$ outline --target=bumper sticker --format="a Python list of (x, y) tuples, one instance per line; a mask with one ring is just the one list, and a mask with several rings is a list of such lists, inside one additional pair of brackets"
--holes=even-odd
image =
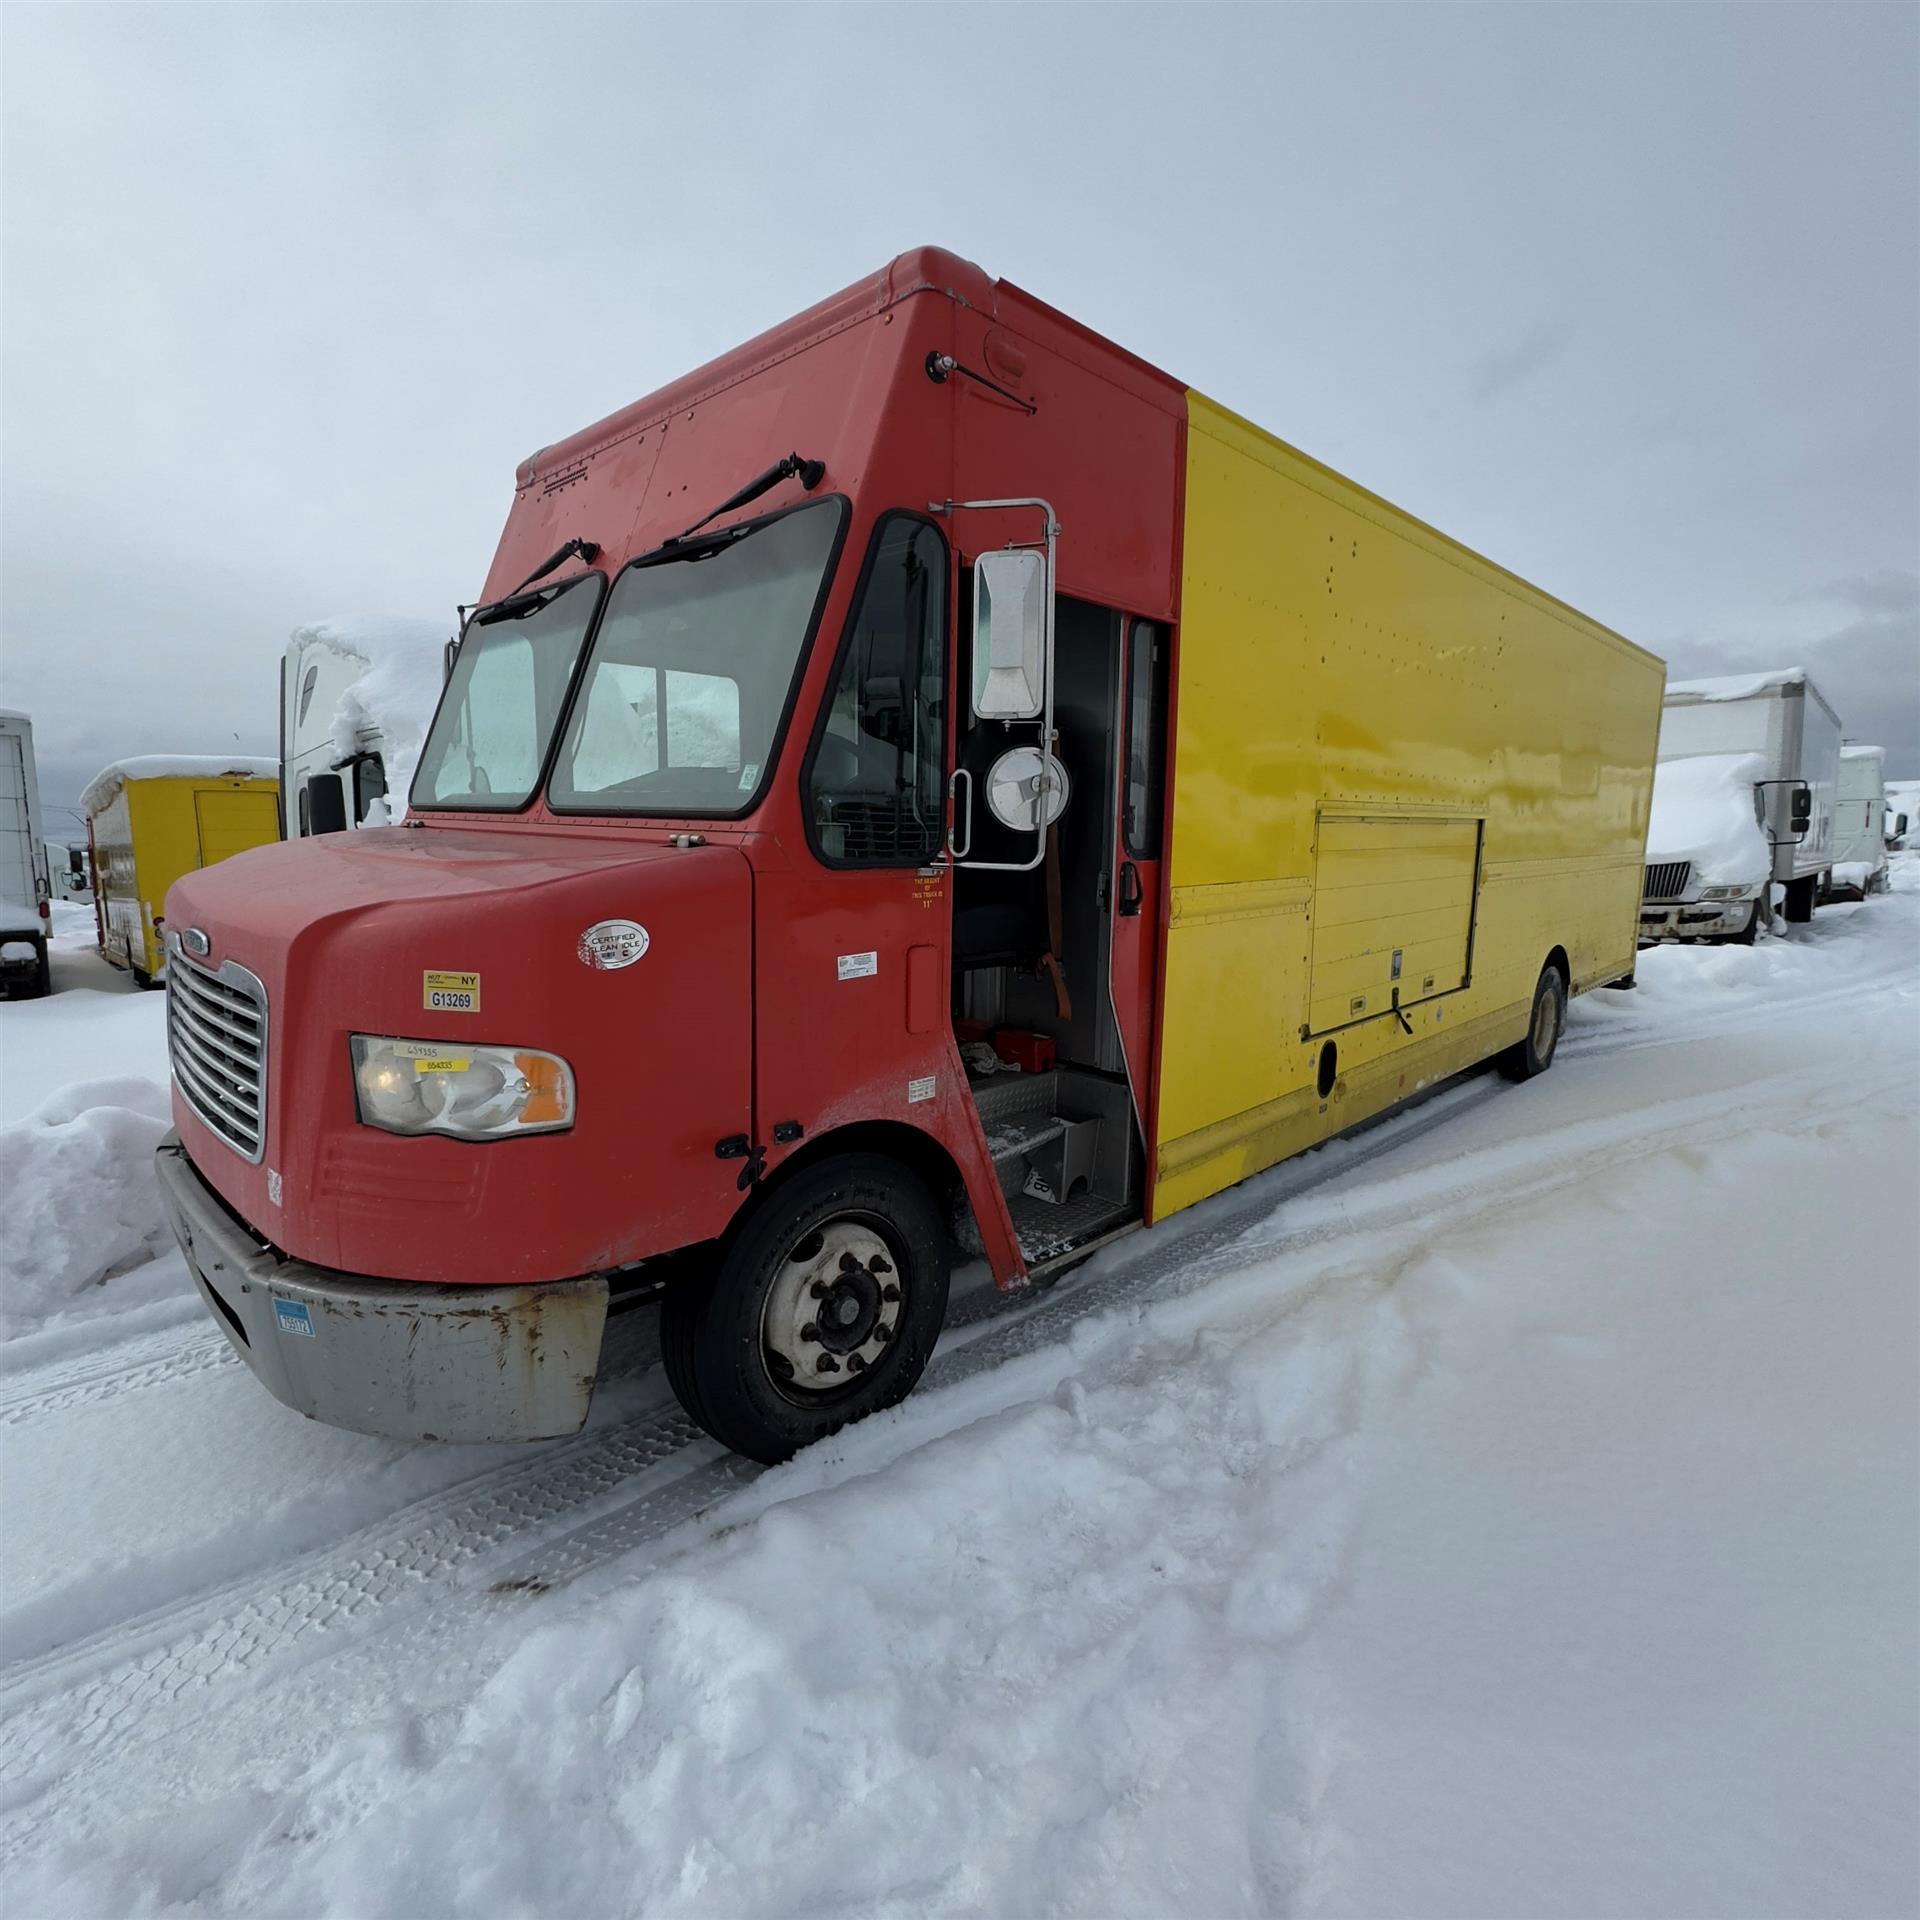
[(281, 1299), (275, 1301), (275, 1314), (277, 1329), (284, 1335), (294, 1335), (311, 1338), (317, 1337), (309, 1309), (305, 1303)]

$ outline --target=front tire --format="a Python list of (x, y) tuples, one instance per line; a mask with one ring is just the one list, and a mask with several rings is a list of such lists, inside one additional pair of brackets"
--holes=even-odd
[(786, 1459), (808, 1444), (904, 1398), (923, 1372), (944, 1320), (949, 1278), (948, 1248), (937, 1210), (923, 1183), (902, 1165), (876, 1154), (850, 1154), (806, 1168), (769, 1195), (724, 1253), (711, 1280), (689, 1278), (668, 1288), (661, 1307), (661, 1354), (670, 1383), (689, 1416), (726, 1446), (769, 1465)]
[(1527, 1031), (1523, 1039), (1497, 1057), (1499, 1069), (1505, 1077), (1519, 1083), (1545, 1072), (1551, 1065), (1564, 1025), (1567, 996), (1566, 984), (1557, 968), (1550, 964), (1541, 973), (1534, 992)]

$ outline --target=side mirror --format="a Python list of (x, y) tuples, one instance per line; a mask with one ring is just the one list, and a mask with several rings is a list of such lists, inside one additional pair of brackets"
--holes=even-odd
[(980, 554), (973, 569), (974, 610), (972, 708), (976, 719), (1035, 719), (1045, 710), (1052, 588), (1045, 555), (1033, 550), (1000, 550)]
[(1800, 784), (1792, 790), (1790, 829), (1797, 835), (1805, 833), (1810, 825), (1812, 812), (1812, 798), (1809, 787)]
[(383, 760), (379, 753), (368, 753), (355, 758), (352, 769), (355, 801), (354, 810), (356, 823), (365, 823), (375, 803), (385, 799), (387, 791)]

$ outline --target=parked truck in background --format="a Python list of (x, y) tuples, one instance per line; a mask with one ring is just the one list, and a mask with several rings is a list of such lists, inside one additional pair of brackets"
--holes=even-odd
[(924, 249), (526, 463), (420, 761), (406, 826), (293, 840), (181, 878), (167, 901), (175, 1129), (157, 1159), (167, 1208), (210, 1311), (265, 1387), (309, 1416), (386, 1435), (476, 1440), (563, 1434), (587, 1417), (607, 1314), (657, 1296), (665, 1371), (692, 1416), (730, 1446), (770, 1461), (908, 1392), (940, 1333), (955, 1237), (1008, 1286), (1041, 1278), (1492, 1056), (1517, 1080), (1551, 1065), (1569, 997), (1631, 974), (1663, 674), (1659, 660), (1033, 298), (946, 252)]
[(1888, 881), (1886, 826), (1885, 754), (1883, 748), (1868, 744), (1843, 744), (1840, 758), (1834, 853), (1824, 897), (1836, 901), (1864, 899), (1868, 894), (1887, 891)]
[(44, 845), (31, 720), (25, 713), (0, 710), (0, 989), (8, 998), (45, 996), (51, 989), (49, 946), (51, 892)]
[(366, 616), (317, 622), (295, 629), (282, 654), (280, 691), (282, 835), (288, 839), (389, 823), (401, 813), (415, 763), (440, 695), (450, 634), (447, 622), (393, 616)]
[(1904, 849), (1920, 823), (1920, 782), (1888, 782), (1885, 789), (1885, 817), (1884, 824), (1887, 849), (1891, 851)]
[(1750, 942), (1769, 918), (1775, 885), (1788, 921), (1809, 921), (1833, 861), (1841, 740), (1841, 722), (1802, 668), (1671, 684), (1666, 690), (1640, 918), (1641, 941), (1723, 939)]
[(162, 926), (167, 891), (182, 874), (218, 863), (242, 851), (278, 840), (277, 762), (241, 755), (144, 755), (114, 763), (96, 775), (81, 795), (95, 877), (95, 910), (100, 952), (111, 964), (129, 971), (137, 985), (150, 988), (161, 978), (168, 956)]

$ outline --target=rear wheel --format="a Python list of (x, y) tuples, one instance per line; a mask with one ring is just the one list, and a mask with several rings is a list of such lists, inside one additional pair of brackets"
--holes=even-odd
[(846, 1424), (903, 1400), (923, 1371), (944, 1319), (949, 1271), (945, 1237), (931, 1197), (911, 1171), (881, 1156), (857, 1153), (809, 1167), (771, 1194), (729, 1247), (710, 1281), (690, 1279), (669, 1287), (662, 1301), (661, 1349), (669, 1381), (688, 1414), (723, 1444), (762, 1462), (775, 1463)]
[(1791, 923), (1802, 924), (1810, 922), (1814, 916), (1819, 875), (1810, 875), (1786, 884), (1783, 911), (1785, 919)]
[(1557, 968), (1551, 965), (1544, 968), (1535, 988), (1527, 1032), (1523, 1039), (1497, 1057), (1501, 1073), (1513, 1081), (1523, 1081), (1545, 1072), (1551, 1064), (1563, 1029), (1567, 996), (1566, 984)]

